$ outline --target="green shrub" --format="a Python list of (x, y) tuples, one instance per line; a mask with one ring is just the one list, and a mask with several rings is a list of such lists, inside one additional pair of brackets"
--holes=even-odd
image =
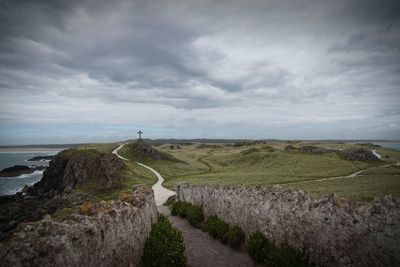
[(251, 234), (247, 242), (247, 249), (249, 253), (256, 261), (261, 262), (265, 261), (268, 251), (269, 250), (271, 246), (267, 238), (259, 231), (256, 232), (252, 234)]
[(195, 226), (197, 225), (204, 220), (204, 217), (202, 209), (199, 207), (189, 204), (186, 208), (186, 215), (191, 225)]
[(201, 208), (186, 202), (179, 202), (181, 201), (173, 203), (171, 210), (171, 214), (175, 216), (175, 215), (179, 215), (179, 216), (184, 218), (186, 217), (193, 226), (196, 226), (205, 219)]
[(223, 242), (226, 242), (227, 240), (227, 236), (229, 229), (229, 224), (218, 218), (218, 217), (214, 215), (209, 217), (208, 217), (206, 221), (206, 225), (209, 232), (212, 236), (219, 239)]
[(188, 203), (179, 201), (174, 203), (171, 210), (171, 214), (174, 216), (179, 215), (181, 217), (185, 218), (186, 216), (186, 214)]
[(157, 222), (152, 225), (150, 234), (145, 244), (144, 249), (141, 260), (141, 266), (145, 267), (152, 266), (187, 266), (187, 260), (183, 253), (185, 249), (183, 243), (183, 237), (182, 232), (172, 227), (170, 223), (166, 217), (159, 214)]
[(227, 237), (228, 243), (235, 247), (238, 247), (245, 239), (245, 235), (243, 231), (240, 226), (236, 225), (233, 225), (235, 226), (229, 228), (229, 231)]
[(174, 196), (169, 197), (165, 203), (164, 202), (164, 206), (166, 206), (171, 209), (172, 209), (173, 206), (176, 202), (176, 195), (172, 195)]
[(314, 266), (310, 264), (306, 255), (298, 250), (291, 247), (285, 244), (280, 247), (280, 248), (272, 246), (267, 253), (265, 261), (269, 266), (274, 267), (295, 267), (293, 266), (303, 267)]

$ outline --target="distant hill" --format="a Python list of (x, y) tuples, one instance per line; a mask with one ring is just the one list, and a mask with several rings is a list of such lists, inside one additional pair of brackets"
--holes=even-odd
[[(326, 142), (349, 143), (400, 143), (400, 140), (382, 140), (360, 139), (338, 140), (339, 139), (305, 140), (297, 139), (290, 140), (272, 139), (214, 139), (201, 138), (197, 139), (142, 139), (151, 145), (158, 146), (166, 144), (177, 143), (187, 143), (191, 142), (196, 143), (237, 143), (249, 141), (253, 141), (257, 140), (271, 143), (276, 142), (296, 141), (311, 142)], [(96, 143), (81, 143), (79, 144), (51, 144), (29, 145), (6, 145), (0, 146), (0, 149), (31, 149), (48, 148), (73, 148), (84, 145), (98, 144)], [(117, 141), (120, 142), (133, 142), (138, 140), (136, 139), (131, 139), (124, 141)]]

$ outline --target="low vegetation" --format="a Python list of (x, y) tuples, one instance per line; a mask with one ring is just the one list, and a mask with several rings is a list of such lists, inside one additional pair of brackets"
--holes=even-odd
[(207, 217), (206, 222), (207, 229), (209, 233), (209, 234), (225, 243), (227, 242), (229, 229), (230, 229), (229, 224), (219, 218), (215, 215), (214, 215)]
[[(245, 235), (242, 229), (237, 225), (231, 226), (227, 223), (214, 215), (208, 217), (205, 222), (205, 228), (201, 227), (205, 230), (209, 232), (209, 234), (225, 243), (227, 242), (234, 247), (239, 247), (243, 243), (245, 239)], [(187, 218), (191, 225), (198, 227), (202, 224), (204, 220), (204, 216), (201, 208), (190, 203), (186, 202), (179, 201), (171, 204), (171, 214), (174, 216), (178, 215), (183, 218)]]
[(74, 149), (80, 150), (84, 150), (93, 149), (99, 151), (99, 152), (110, 153), (120, 145), (120, 143), (104, 143), (100, 144), (90, 144), (78, 146), (78, 147)]
[(201, 208), (199, 207), (186, 202), (184, 202), (178, 201), (180, 202), (175, 202), (172, 206), (171, 213), (173, 216), (178, 215), (183, 218), (187, 218), (191, 225), (196, 226), (200, 224), (204, 219), (204, 216)]
[(230, 227), (227, 235), (227, 239), (229, 244), (235, 247), (238, 247), (244, 242), (245, 238), (245, 234), (239, 225), (235, 225), (231, 227)]
[[(245, 145), (237, 146), (230, 144), (213, 143), (198, 149), (199, 144), (195, 143), (184, 145), (178, 150), (169, 150), (167, 144), (157, 149), (164, 150), (177, 159), (187, 163), (168, 162), (164, 160), (153, 161), (151, 165), (165, 178), (164, 186), (174, 191), (175, 182), (186, 181), (192, 185), (199, 184), (213, 184), (243, 186), (248, 185), (262, 185), (267, 186), (280, 185), (296, 189), (309, 191), (316, 199), (327, 193), (334, 192), (340, 197), (361, 201), (370, 201), (375, 197), (390, 194), (400, 195), (398, 174), (400, 176), (400, 169), (393, 166), (400, 160), (400, 152), (392, 149), (368, 145), (318, 142), (277, 142), (273, 143), (251, 142)], [(383, 161), (366, 161), (358, 160), (352, 161), (348, 160), (339, 153), (333, 152), (321, 154), (295, 149), (288, 151), (284, 149), (289, 145), (295, 147), (309, 146), (314, 147), (319, 147), (323, 150), (334, 149), (354, 150), (361, 149), (368, 151), (374, 149), (383, 156)], [(366, 170), (355, 177), (343, 178), (361, 170)], [(388, 164), (394, 167), (382, 167)], [(329, 180), (336, 177), (342, 178)], [(327, 178), (328, 180), (320, 181)]]
[(187, 260), (184, 254), (183, 233), (173, 227), (165, 216), (158, 214), (157, 222), (152, 225), (150, 235), (145, 244), (140, 266), (145, 267), (175, 266), (179, 267), (183, 266), (187, 266)]
[(261, 232), (257, 231), (250, 236), (247, 242), (247, 249), (249, 253), (255, 260), (259, 262), (263, 262), (265, 259), (271, 245), (270, 244), (268, 240)]
[(247, 249), (249, 253), (256, 261), (265, 263), (269, 266), (278, 267), (288, 267), (297, 266), (301, 267), (312, 266), (314, 265), (310, 264), (306, 255), (298, 250), (289, 246), (285, 244), (279, 247), (275, 246), (274, 243), (269, 241), (261, 232), (257, 231), (250, 236), (247, 242)]

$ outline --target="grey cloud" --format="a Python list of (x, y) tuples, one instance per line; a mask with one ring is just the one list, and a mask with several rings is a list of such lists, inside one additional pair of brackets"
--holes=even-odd
[[(55, 108), (45, 101), (63, 104), (63, 113), (54, 113), (54, 120), (74, 113), (71, 102), (86, 100), (89, 110), (96, 110), (101, 104), (118, 107), (125, 106), (132, 112), (137, 112), (134, 106), (145, 106), (149, 114), (159, 114), (155, 107), (172, 116), (203, 117), (196, 121), (196, 127), (205, 127), (207, 119), (219, 117), (218, 123), (224, 119), (236, 126), (253, 119), (251, 111), (237, 121), (228, 115), (250, 108), (266, 120), (271, 119), (265, 108), (284, 110), (303, 118), (315, 116), (311, 107), (315, 103), (328, 103), (337, 108), (328, 112), (319, 106), (321, 121), (335, 113), (337, 120), (350, 115), (361, 118), (360, 110), (376, 101), (376, 107), (370, 107), (370, 117), (377, 121), (392, 114), (398, 114), (399, 110), (393, 103), (400, 100), (399, 75), (400, 69), (400, 5), (398, 1), (335, 1), (304, 0), (300, 1), (256, 0), (245, 2), (237, 0), (221, 1), (141, 1), (89, 1), (51, 1), (41, 0), (35, 1), (5, 0), (0, 3), (0, 103), (23, 109), (40, 111), (35, 104), (39, 102), (49, 109)], [(7, 121), (0, 119), (0, 125), (6, 125), (13, 117), (20, 121), (28, 120), (25, 113), (9, 109), (1, 108)], [(283, 121), (288, 119), (280, 112), (272, 111)], [(344, 111), (340, 108), (343, 102), (352, 108)], [(113, 121), (118, 116), (102, 113)], [(216, 115), (210, 115), (207, 110), (214, 110)]]

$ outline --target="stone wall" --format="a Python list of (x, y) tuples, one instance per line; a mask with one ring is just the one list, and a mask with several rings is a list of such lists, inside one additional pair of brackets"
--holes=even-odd
[(145, 241), (151, 229), (151, 224), (156, 221), (157, 211), (152, 190), (145, 186), (134, 186), (132, 194), (125, 195), (118, 201), (104, 201), (96, 203), (84, 203), (80, 208), (82, 213), (70, 215), (62, 221), (56, 221), (47, 215), (42, 221), (20, 224), (17, 229), (12, 240), (0, 244), (0, 266), (136, 266), (140, 260)]
[(400, 266), (400, 199), (389, 195), (383, 198), (376, 198), (372, 203), (361, 203), (338, 198), (333, 194), (326, 195), (320, 200), (316, 200), (309, 193), (276, 186), (272, 187), (241, 187), (208, 185), (196, 186), (190, 186), (186, 183), (178, 183), (176, 187), (177, 199), (201, 206), (206, 216), (216, 215), (230, 224), (238, 224), (245, 232), (247, 237), (258, 229), (277, 244), (286, 243), (292, 246), (300, 248), (308, 253), (312, 261), (322, 266)]

